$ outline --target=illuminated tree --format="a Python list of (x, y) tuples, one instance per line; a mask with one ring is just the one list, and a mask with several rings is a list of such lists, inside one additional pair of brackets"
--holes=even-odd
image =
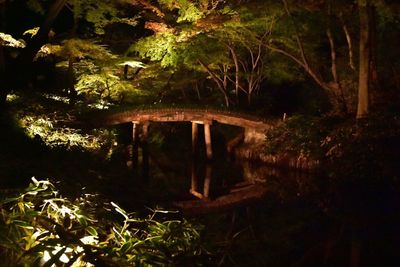
[[(235, 10), (233, 6), (223, 5), (223, 1), (159, 1), (159, 6), (157, 10), (166, 9), (162, 14), (158, 12), (161, 21), (145, 24), (148, 28), (153, 30), (154, 35), (144, 38), (130, 48), (130, 52), (136, 52), (142, 57), (159, 62), (163, 68), (180, 68), (184, 65), (186, 69), (204, 73), (213, 81), (224, 99), (225, 105), (238, 104), (242, 93), (246, 96), (247, 101), (250, 105), (252, 97), (260, 88), (261, 83), (265, 77), (266, 71), (264, 64), (267, 54), (263, 44), (269, 32), (269, 21), (265, 14), (254, 14), (244, 8)], [(174, 22), (164, 20), (165, 12), (177, 10), (177, 15), (173, 16)]]
[[(282, 0), (282, 7), (285, 11), (284, 17), (282, 16), (273, 30), (274, 34), (266, 45), (270, 50), (290, 58), (307, 73), (316, 84), (325, 90), (332, 96), (333, 104), (337, 103), (337, 110), (344, 112), (353, 111), (357, 105), (357, 118), (362, 118), (367, 116), (369, 108), (370, 94), (368, 89), (371, 82), (371, 72), (373, 72), (373, 82), (378, 83), (376, 62), (377, 44), (377, 37), (375, 29), (377, 26), (376, 9), (380, 8), (381, 22), (383, 27), (385, 19), (389, 18), (396, 9), (396, 4), (387, 4), (380, 1), (358, 1), (357, 5), (346, 1), (305, 1), (299, 5), (294, 1)], [(323, 36), (324, 30), (329, 50), (329, 57), (317, 53), (321, 49), (321, 42), (315, 42)], [(353, 54), (355, 49), (354, 43), (359, 43), (358, 73), (356, 73), (356, 65)], [(353, 101), (356, 97), (352, 96), (351, 91), (355, 91), (358, 86), (358, 99)], [(351, 20), (360, 22), (351, 29), (349, 21)], [(281, 29), (289, 26), (290, 32)], [(347, 53), (343, 52), (346, 46)], [(330, 78), (327, 74), (329, 69)], [(313, 36), (313, 39), (307, 39)]]

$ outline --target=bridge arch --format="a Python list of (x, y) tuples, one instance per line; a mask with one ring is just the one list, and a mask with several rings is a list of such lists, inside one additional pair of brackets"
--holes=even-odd
[(207, 159), (212, 160), (211, 129), (213, 122), (241, 127), (244, 128), (244, 135), (245, 141), (249, 141), (252, 139), (263, 139), (265, 131), (271, 128), (273, 125), (267, 122), (262, 118), (241, 113), (214, 109), (201, 109), (179, 108), (170, 108), (166, 109), (134, 109), (126, 111), (113, 113), (106, 116), (102, 119), (102, 124), (109, 125), (115, 125), (125, 123), (133, 123), (133, 140), (137, 140), (137, 130), (140, 125), (142, 127), (146, 138), (149, 122), (182, 122), (186, 121), (192, 123), (192, 141), (193, 151), (197, 150), (196, 149), (198, 130), (199, 125), (204, 125), (204, 129)]

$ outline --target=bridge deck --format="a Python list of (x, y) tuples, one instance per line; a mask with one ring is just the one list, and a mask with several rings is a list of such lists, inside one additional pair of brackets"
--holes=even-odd
[(103, 121), (104, 124), (109, 125), (113, 125), (135, 121), (140, 122), (152, 121), (157, 122), (167, 122), (190, 121), (195, 121), (207, 123), (211, 123), (214, 121), (224, 124), (232, 125), (247, 128), (251, 128), (260, 131), (264, 131), (272, 127), (272, 123), (267, 123), (261, 118), (244, 114), (232, 112), (214, 110), (212, 109), (188, 109), (180, 108), (178, 109), (142, 109), (126, 111), (108, 115)]

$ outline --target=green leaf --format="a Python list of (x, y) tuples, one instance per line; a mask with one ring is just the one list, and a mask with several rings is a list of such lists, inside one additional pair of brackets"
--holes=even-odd
[(126, 244), (125, 242), (121, 248), (120, 247), (120, 251), (122, 254), (126, 254), (133, 246), (131, 242), (126, 242)]
[(35, 228), (29, 223), (25, 221), (18, 220), (14, 220), (13, 223), (17, 226), (25, 229), (29, 229), (31, 230)]
[(94, 236), (98, 236), (98, 233), (94, 227), (90, 226), (89, 226), (85, 229), (90, 235)]
[(136, 68), (146, 68), (146, 65), (142, 62), (138, 61), (134, 61), (133, 60), (129, 61), (125, 61), (119, 64), (116, 65), (123, 66), (128, 65), (129, 67)]

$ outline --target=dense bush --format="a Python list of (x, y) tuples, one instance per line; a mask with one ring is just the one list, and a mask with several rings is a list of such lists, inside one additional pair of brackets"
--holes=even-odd
[(321, 149), (320, 144), (327, 132), (327, 128), (324, 124), (324, 122), (322, 118), (300, 115), (296, 115), (291, 117), (266, 133), (266, 151), (271, 154), (284, 153), (288, 153), (299, 154), (310, 157), (317, 158), (321, 157)]
[(136, 265), (143, 266), (166, 265), (200, 265), (202, 259), (206, 259), (208, 255), (202, 245), (199, 232), (201, 227), (183, 219), (165, 220), (171, 215), (164, 211), (156, 211), (144, 220), (133, 214), (128, 213), (114, 203), (102, 203), (92, 195), (85, 195), (74, 201), (69, 200), (60, 196), (51, 182), (47, 181), (38, 181), (32, 177), (33, 183), (21, 194), (15, 197), (4, 199), (0, 202), (0, 257), (3, 261), (1, 266), (30, 266), (34, 265), (51, 266), (55, 264), (69, 266), (119, 266)]
[(388, 114), (372, 116), (368, 119), (360, 120), (332, 117), (311, 117), (300, 115), (293, 116), (266, 133), (266, 151), (273, 154), (280, 153), (291, 153), (295, 155), (303, 155), (320, 160), (326, 168), (325, 169), (332, 178), (334, 176), (341, 179), (352, 177), (363, 177), (388, 178), (389, 175), (392, 180), (396, 175), (395, 167), (400, 145), (400, 120), (398, 116)]
[(335, 127), (325, 138), (321, 146), (327, 161), (328, 167), (331, 166), (329, 175), (338, 179), (347, 180), (361, 179), (365, 182), (367, 179), (380, 180), (398, 180), (397, 161), (400, 155), (400, 117), (391, 115), (377, 115), (361, 121), (349, 120), (342, 124)]

